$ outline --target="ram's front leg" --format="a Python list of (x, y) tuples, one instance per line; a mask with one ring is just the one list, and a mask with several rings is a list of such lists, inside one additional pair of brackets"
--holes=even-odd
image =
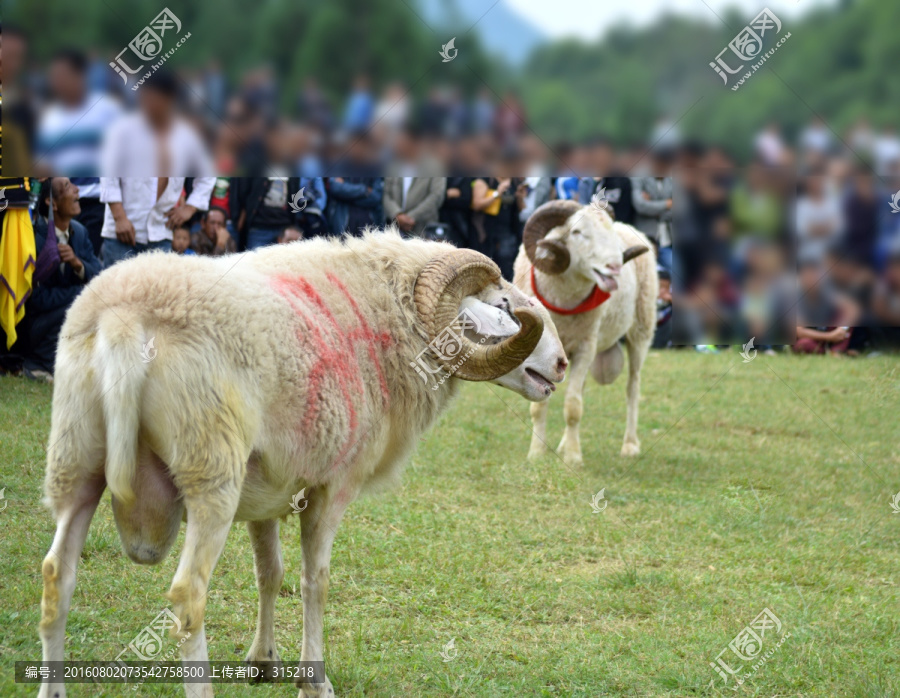
[(579, 428), (583, 412), (583, 393), (585, 381), (593, 358), (595, 345), (588, 346), (584, 345), (573, 352), (570, 358), (571, 362), (564, 404), (565, 431), (557, 451), (567, 465), (579, 465), (583, 463), (580, 441)]
[(528, 460), (532, 462), (538, 460), (549, 452), (546, 442), (546, 426), (549, 400), (545, 400), (541, 402), (532, 402), (530, 406), (530, 411), (533, 429), (531, 442), (528, 454)]
[[(324, 612), (329, 580), (330, 555), (337, 529), (347, 505), (354, 498), (346, 492), (335, 493), (327, 488), (316, 488), (307, 496), (309, 504), (301, 515), (302, 561), (301, 587), (303, 607), (303, 637), (300, 662), (324, 662), (323, 636), (324, 628)], [(313, 698), (332, 697), (336, 694), (326, 675), (323, 683), (308, 683), (298, 680), (297, 684), (300, 688), (299, 698)]]

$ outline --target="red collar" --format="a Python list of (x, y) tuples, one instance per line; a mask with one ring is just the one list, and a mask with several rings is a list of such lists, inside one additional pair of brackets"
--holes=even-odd
[(566, 309), (558, 307), (552, 304), (543, 297), (538, 290), (536, 284), (534, 266), (531, 269), (531, 283), (532, 289), (536, 297), (548, 310), (561, 315), (571, 315), (584, 313), (592, 310), (598, 307), (610, 298), (610, 294), (604, 291), (595, 285), (592, 291), (587, 298), (574, 308), (570, 309)]

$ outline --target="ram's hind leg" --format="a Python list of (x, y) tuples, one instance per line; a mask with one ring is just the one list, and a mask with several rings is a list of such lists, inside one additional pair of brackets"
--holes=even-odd
[(246, 657), (246, 662), (276, 662), (281, 660), (277, 651), (274, 634), (274, 616), (275, 606), (284, 576), (284, 569), (279, 537), (279, 524), (277, 520), (249, 521), (247, 525), (254, 554), (254, 562), (259, 598), (257, 629), (253, 643)]
[(626, 392), (627, 404), (626, 427), (621, 456), (637, 456), (640, 452), (640, 442), (637, 434), (640, 393), (640, 372), (650, 347), (650, 340), (628, 339), (627, 344), (629, 362), (629, 371)]
[[(90, 523), (105, 488), (102, 475), (83, 481), (72, 493), (70, 499), (61, 505), (53, 504), (56, 511), (57, 529), (52, 545), (42, 564), (43, 592), (41, 607), (40, 636), (42, 641), (44, 662), (63, 660), (67, 617), (75, 585), (76, 570), (87, 535)], [(42, 683), (39, 693), (39, 698), (65, 698), (65, 684)]]

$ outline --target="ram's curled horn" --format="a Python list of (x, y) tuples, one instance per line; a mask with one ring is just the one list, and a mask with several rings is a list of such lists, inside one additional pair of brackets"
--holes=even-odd
[(528, 258), (537, 269), (548, 274), (561, 274), (569, 267), (571, 260), (569, 252), (565, 245), (559, 242), (543, 240), (549, 231), (562, 224), (571, 216), (584, 208), (573, 200), (555, 200), (544, 204), (535, 210), (528, 220), (523, 231), (523, 241)]
[[(415, 285), (414, 298), (417, 311), (424, 324), (430, 342), (447, 330), (459, 325), (460, 304), (465, 297), (477, 294), (492, 284), (497, 284), (501, 278), (500, 269), (490, 259), (473, 250), (453, 250), (431, 260), (419, 274)], [(442, 365), (456, 376), (468, 381), (484, 381), (493, 380), (510, 372), (522, 364), (538, 344), (543, 332), (543, 320), (536, 312), (526, 309), (514, 311), (521, 325), (518, 333), (496, 344), (486, 346), (472, 341), (458, 331), (453, 332), (462, 339), (460, 350), (447, 360), (439, 359)]]
[(626, 249), (623, 254), (623, 264), (628, 262), (637, 257), (649, 251), (648, 247), (644, 245), (634, 245), (636, 246), (631, 246)]

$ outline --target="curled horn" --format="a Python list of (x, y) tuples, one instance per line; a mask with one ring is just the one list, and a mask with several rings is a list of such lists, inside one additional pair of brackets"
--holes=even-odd
[(634, 245), (636, 246), (631, 246), (626, 249), (623, 254), (623, 264), (632, 260), (649, 251), (648, 247), (644, 245)]
[[(453, 250), (431, 260), (419, 274), (415, 283), (414, 298), (417, 311), (424, 324), (430, 342), (447, 328), (455, 324), (460, 312), (460, 304), (465, 297), (479, 293), (489, 286), (500, 282), (501, 274), (496, 264), (485, 256), (472, 250)], [(518, 309), (515, 313), (521, 325), (518, 333), (496, 344), (487, 346), (473, 342), (461, 335), (462, 346), (458, 354), (448, 361), (440, 360), (441, 364), (459, 378), (471, 381), (484, 381), (493, 380), (510, 372), (522, 364), (538, 344), (543, 332), (543, 319), (530, 309)], [(461, 359), (462, 365), (453, 368)]]
[(537, 269), (548, 274), (561, 274), (569, 267), (571, 260), (569, 252), (565, 245), (559, 242), (543, 240), (549, 231), (565, 222), (570, 216), (582, 210), (582, 206), (573, 200), (555, 200), (544, 204), (535, 210), (525, 225), (523, 232), (523, 241), (528, 258)]

